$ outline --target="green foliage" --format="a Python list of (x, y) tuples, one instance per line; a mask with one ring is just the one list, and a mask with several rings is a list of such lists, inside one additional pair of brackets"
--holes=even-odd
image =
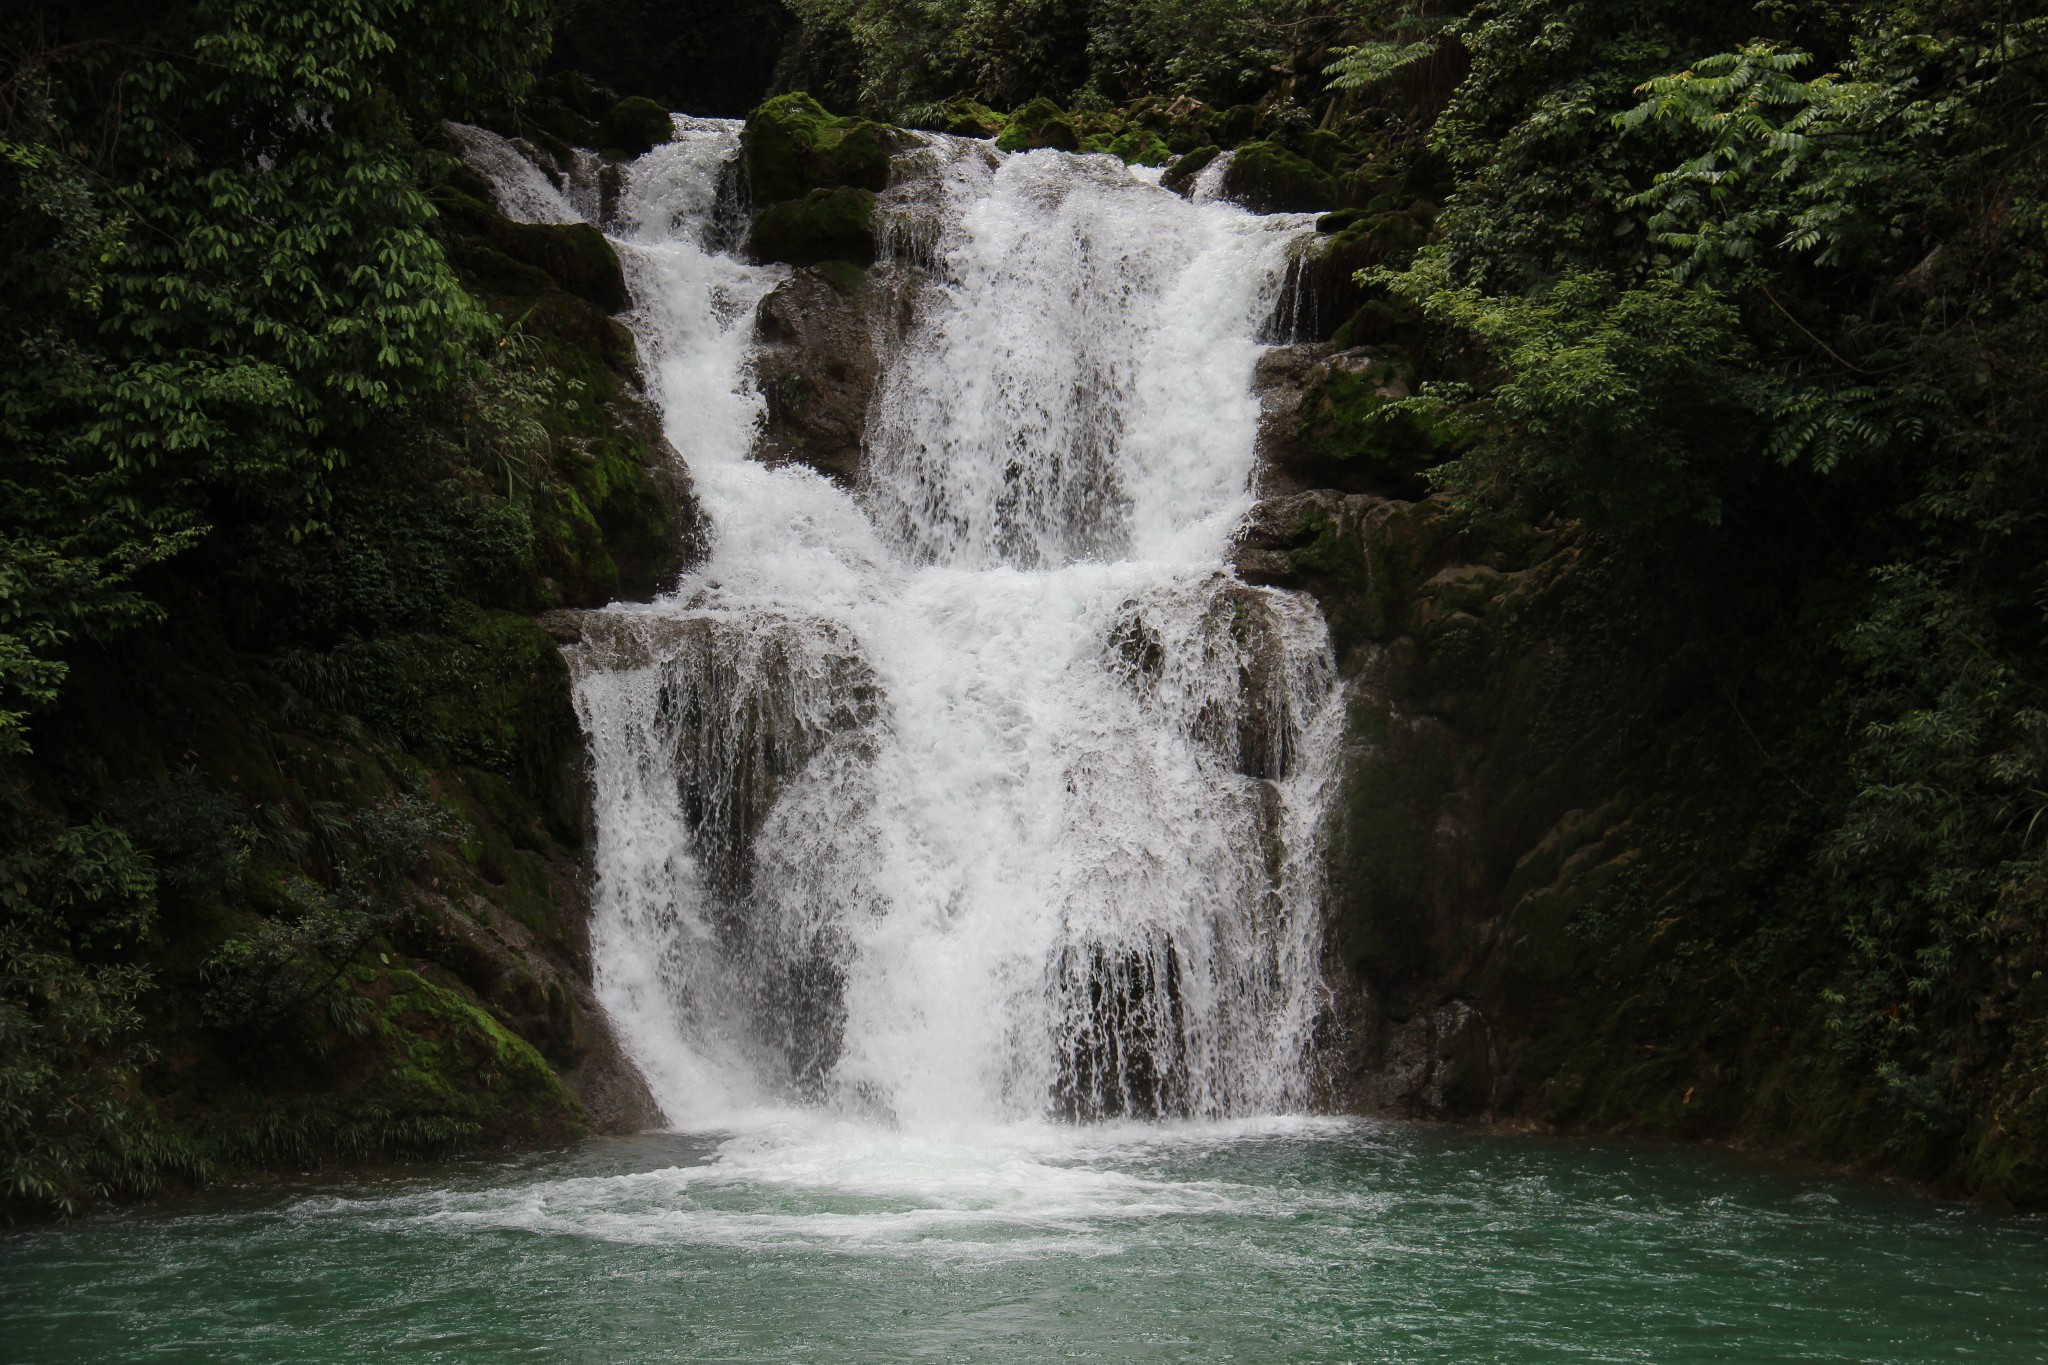
[[(1491, 295), (1446, 279), (1443, 255), (1428, 253), (1406, 274), (1375, 276), (1418, 305), (1431, 322), (1478, 340), (1499, 367), (1486, 385), (1477, 446), (1440, 477), (1473, 493), (1557, 502), (1613, 531), (1645, 534), (1679, 519), (1718, 520), (1721, 509), (1712, 463), (1737, 459), (1759, 430), (1752, 412), (1758, 386), (1741, 368), (1746, 352), (1735, 311), (1719, 295), (1661, 282), (1626, 290), (1599, 273), (1575, 274), (1521, 295)], [(1458, 411), (1464, 388), (1440, 383), (1406, 406), (1427, 420), (1472, 423), (1474, 413)]]
[(101, 822), (69, 826), (11, 796), (0, 809), (0, 1044), (0, 1217), (43, 1207), (72, 1213), (107, 1195), (148, 1191), (167, 1174), (192, 1172), (199, 1164), (188, 1148), (162, 1127), (139, 1093), (139, 1070), (153, 1058), (137, 1003), (152, 984), (149, 972), (119, 959), (149, 930), (153, 919), (155, 882), (150, 866), (122, 832)]
[[(1706, 148), (1675, 170), (1663, 172), (1631, 203), (1656, 210), (1647, 226), (1657, 242), (1686, 252), (1678, 271), (1725, 281), (1728, 267), (1756, 260), (1761, 245), (1814, 254), (1820, 265), (1836, 265), (1869, 253), (1857, 250), (1857, 239), (1872, 235), (1872, 227), (1858, 222), (1871, 187), (1898, 163), (1889, 156), (1873, 156), (1867, 144), (1847, 152), (1851, 125), (1882, 127), (1893, 122), (1876, 105), (1884, 92), (1876, 85), (1844, 84), (1831, 75), (1800, 83), (1790, 73), (1812, 63), (1812, 55), (1758, 43), (1702, 60), (1691, 70), (1654, 79), (1642, 88), (1652, 98), (1616, 119), (1618, 128), (1633, 129), (1655, 122), (1676, 124)], [(1896, 125), (1885, 130), (1892, 137), (1913, 135)]]
[[(1434, 476), (1461, 503), (1583, 517), (1615, 556), (1679, 601), (1717, 600), (1727, 666), (1787, 681), (1770, 740), (1809, 757), (1756, 827), (1802, 831), (1807, 881), (1776, 891), (1766, 932), (1716, 950), (1741, 955), (1746, 980), (1787, 982), (1825, 1054), (1804, 1059), (1827, 1092), (1869, 1106), (1861, 1135), (1831, 1132), (1829, 1149), (2038, 1200), (2048, 1193), (2020, 1144), (2040, 1141), (2042, 970), (2043, 657), (2048, 657), (2048, 485), (2042, 477), (2043, 377), (2048, 375), (2048, 177), (2038, 113), (2048, 98), (2048, 20), (1985, 0), (1751, 7), (1485, 0), (1443, 27), (1471, 67), (1431, 131), (1431, 150), (1458, 178), (1432, 241), (1408, 268), (1363, 279), (1420, 312), (1418, 417), (1463, 424), (1473, 445)], [(1638, 970), (1662, 930), (1620, 884), (1578, 908), (1583, 940)], [(1385, 79), (1404, 54), (1383, 46), (1359, 53), (1346, 79)], [(1703, 985), (1675, 977), (1663, 1009), (1682, 1019)]]
[(1324, 35), (1341, 30), (1368, 8), (1364, 3), (1315, 3), (1311, 0), (967, 0), (789, 0), (802, 22), (812, 68), (795, 74), (813, 88), (844, 88), (871, 114), (892, 119), (963, 96), (1013, 110), (1043, 96), (1066, 106), (1085, 91), (1115, 101), (1145, 94), (1168, 99), (1183, 93), (1230, 105), (1271, 86), (1275, 72), (1319, 50)]
[[(671, 514), (649, 472), (659, 437), (627, 414), (631, 342), (605, 312), (626, 302), (616, 258), (591, 229), (521, 229), (476, 204), (465, 219), (433, 141), (435, 121), (516, 100), (548, 40), (540, 6), (357, 0), (312, 9), (212, 0), (208, 3), (7, 12), (0, 28), (0, 601), (0, 1217), (76, 1211), (99, 1197), (203, 1179), (248, 1153), (207, 1126), (219, 1097), (330, 1088), (335, 1101), (294, 1118), (295, 1153), (431, 1150), (459, 1140), (574, 1129), (573, 1105), (549, 1079), (514, 1124), (458, 1091), (503, 1041), (441, 1007), (377, 1022), (355, 967), (377, 936), (414, 917), (428, 854), (455, 834), (401, 743), (508, 773), (528, 819), (559, 829), (565, 692), (560, 657), (529, 621), (489, 614), (599, 598), (675, 551)], [(412, 1081), (350, 1107), (404, 1057), (408, 1027), (453, 1028), (480, 1048), (420, 1058)], [(475, 665), (477, 676), (419, 678), (380, 664), (411, 653)], [(262, 1065), (226, 1066), (228, 1039)]]

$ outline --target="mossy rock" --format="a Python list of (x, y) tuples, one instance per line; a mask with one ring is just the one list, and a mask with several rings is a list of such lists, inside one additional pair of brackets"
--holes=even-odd
[(1191, 192), (1195, 180), (1221, 153), (1221, 148), (1213, 144), (1195, 148), (1174, 161), (1163, 176), (1161, 184), (1177, 193), (1186, 194)]
[(1330, 177), (1308, 160), (1272, 142), (1253, 142), (1238, 148), (1223, 175), (1222, 195), (1257, 213), (1316, 212), (1334, 208), (1337, 194)]
[(1048, 98), (1039, 97), (1013, 113), (997, 138), (998, 148), (1009, 153), (1050, 148), (1073, 152), (1081, 149), (1081, 139), (1072, 122), (1061, 108)]
[(651, 99), (634, 96), (620, 100), (606, 114), (596, 129), (597, 140), (605, 150), (615, 150), (636, 157), (673, 140), (675, 127), (670, 112)]
[[(487, 281), (494, 290), (516, 294), (538, 294), (553, 286), (610, 314), (626, 310), (631, 300), (616, 251), (598, 229), (587, 223), (547, 224), (513, 222), (466, 194), (451, 191), (436, 198), (445, 230), (457, 238), (453, 252), (459, 265), (493, 277)], [(523, 275), (480, 257), (480, 247), (539, 275)]]
[(601, 121), (618, 101), (616, 93), (598, 84), (582, 71), (568, 70), (544, 77), (537, 83), (536, 94), (539, 98), (565, 106), (589, 121)]
[(978, 101), (963, 97), (930, 111), (912, 126), (960, 137), (991, 138), (1000, 134), (1007, 121), (1001, 113)]
[(1225, 147), (1241, 144), (1252, 138), (1260, 126), (1260, 112), (1256, 106), (1248, 104), (1239, 104), (1215, 114), (1213, 121), (1214, 135), (1217, 142)]
[(759, 261), (777, 261), (803, 266), (838, 260), (864, 266), (873, 262), (876, 256), (874, 221), (876, 194), (859, 188), (820, 189), (800, 199), (774, 204), (759, 215), (749, 237), (749, 250)]
[(542, 101), (534, 104), (525, 111), (524, 119), (529, 135), (536, 128), (558, 142), (573, 147), (596, 147), (603, 143), (598, 124), (567, 105), (554, 101)]
[(1357, 153), (1340, 135), (1325, 129), (1314, 129), (1301, 136), (1293, 150), (1319, 169), (1332, 174), (1357, 160)]
[(741, 139), (755, 204), (768, 206), (802, 198), (816, 189), (851, 189), (878, 192), (888, 187), (891, 158), (905, 143), (900, 131), (869, 120), (831, 115), (813, 97), (800, 92), (769, 99), (750, 115)]
[(319, 1073), (291, 1078), (260, 1073), (263, 1094), (242, 1091), (246, 1076), (210, 1080), (225, 1102), (197, 1133), (201, 1150), (226, 1169), (316, 1165), (325, 1160), (411, 1159), (488, 1146), (526, 1146), (566, 1142), (589, 1132), (583, 1108), (535, 1048), (462, 994), (411, 970), (356, 967), (346, 987), (358, 1005), (360, 1037), (341, 1042)]
[(1317, 374), (1303, 400), (1300, 436), (1303, 451), (1315, 460), (1346, 464), (1363, 472), (1367, 482), (1391, 496), (1417, 500), (1428, 492), (1423, 472), (1446, 458), (1448, 444), (1441, 433), (1404, 411), (1388, 412), (1389, 405), (1409, 397), (1412, 378), (1405, 364), (1389, 357), (1339, 357)]
[(343, 647), (351, 707), (374, 727), (430, 761), (471, 766), (509, 778), (566, 840), (578, 837), (580, 730), (574, 711), (567, 668), (553, 639), (527, 616), (501, 611), (467, 611), (452, 634), (391, 634)]
[(1164, 166), (1172, 159), (1170, 150), (1158, 134), (1148, 129), (1139, 128), (1127, 131), (1110, 142), (1106, 149), (1108, 153), (1117, 156), (1127, 164), (1140, 164), (1150, 166)]

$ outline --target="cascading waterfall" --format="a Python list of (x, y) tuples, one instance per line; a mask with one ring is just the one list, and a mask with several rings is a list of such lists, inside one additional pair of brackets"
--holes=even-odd
[[(869, 420), (865, 486), (851, 494), (812, 472), (748, 459), (761, 406), (745, 368), (755, 306), (788, 272), (723, 255), (718, 211), (738, 124), (679, 119), (677, 140), (628, 167), (607, 222), (626, 262), (650, 384), (714, 525), (710, 555), (663, 601), (594, 614), (573, 659), (596, 785), (598, 894), (592, 940), (599, 993), (672, 1123), (699, 1127), (798, 1099), (927, 1129), (1035, 1117), (1210, 1117), (1301, 1108), (1320, 995), (1320, 828), (1331, 790), (1338, 710), (1327, 632), (1306, 600), (1240, 583), (1223, 566), (1230, 533), (1248, 507), (1257, 407), (1248, 390), (1260, 334), (1306, 222), (1180, 199), (1105, 157), (996, 153), (986, 144), (934, 137), (905, 157), (883, 206), (894, 259), (877, 270), (912, 289), (914, 323), (890, 356)], [(459, 130), (472, 162), (499, 183), (507, 212), (540, 221), (592, 216), (571, 167), (551, 186), (489, 133)]]

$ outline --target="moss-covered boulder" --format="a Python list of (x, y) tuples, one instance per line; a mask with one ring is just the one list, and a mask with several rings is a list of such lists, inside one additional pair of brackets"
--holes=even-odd
[(651, 99), (635, 96), (617, 101), (596, 126), (596, 138), (603, 149), (637, 157), (674, 139), (673, 119), (669, 111)]
[(878, 193), (888, 186), (891, 158), (904, 144), (904, 135), (896, 129), (861, 118), (833, 116), (811, 96), (800, 92), (769, 99), (749, 116), (741, 140), (754, 203), (772, 205), (805, 197), (813, 190), (849, 188)]
[(1299, 448), (1306, 460), (1320, 466), (1350, 466), (1354, 476), (1345, 482), (1399, 498), (1421, 498), (1429, 491), (1425, 471), (1449, 457), (1454, 443), (1440, 423), (1421, 418), (1400, 404), (1411, 396), (1412, 368), (1401, 358), (1358, 348), (1330, 358), (1312, 371), (1301, 408)]
[(875, 220), (876, 195), (870, 190), (854, 188), (819, 189), (801, 199), (775, 203), (760, 213), (749, 236), (748, 249), (756, 259), (808, 266), (836, 260), (865, 265), (876, 259)]
[(1336, 189), (1329, 175), (1310, 161), (1270, 140), (1245, 144), (1236, 151), (1223, 175), (1222, 195), (1258, 213), (1323, 211), (1336, 207)]
[(1140, 164), (1150, 166), (1165, 166), (1173, 157), (1165, 142), (1157, 133), (1148, 128), (1129, 129), (1108, 143), (1106, 149), (1108, 153), (1117, 156), (1128, 164)]
[(1081, 139), (1073, 123), (1059, 106), (1047, 98), (1041, 96), (1013, 113), (997, 137), (997, 148), (1007, 152), (1018, 152), (1050, 148), (1067, 151), (1078, 151), (1081, 147)]
[(1221, 148), (1212, 144), (1194, 148), (1173, 161), (1163, 176), (1161, 183), (1165, 187), (1183, 195), (1191, 193), (1196, 179), (1221, 153)]
[(960, 137), (991, 138), (1001, 133), (1007, 121), (1003, 114), (978, 101), (964, 97), (924, 111), (921, 117), (912, 120), (910, 126)]

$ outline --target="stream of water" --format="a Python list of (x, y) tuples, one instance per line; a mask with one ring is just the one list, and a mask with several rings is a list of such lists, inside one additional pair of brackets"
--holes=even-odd
[(512, 217), (604, 226), (625, 261), (649, 384), (710, 519), (710, 550), (661, 601), (592, 614), (572, 658), (596, 794), (594, 953), (597, 991), (673, 1131), (592, 1142), (573, 1152), (214, 1197), (0, 1239), (0, 1360), (1139, 1361), (2028, 1361), (2048, 1359), (2048, 1237), (2040, 1225), (1704, 1152), (1521, 1139), (1311, 1116), (1322, 983), (1321, 839), (1342, 715), (1326, 630), (1306, 599), (1237, 582), (1225, 558), (1254, 481), (1252, 369), (1305, 221), (1172, 194), (1114, 161), (935, 138), (903, 157), (883, 205), (889, 250), (865, 287), (904, 305), (874, 310), (882, 366), (858, 487), (750, 458), (765, 409), (748, 370), (756, 308), (790, 273), (732, 255), (737, 124), (679, 119), (679, 136), (608, 185), (590, 161), (553, 178), (491, 133), (454, 130)]
[[(717, 195), (738, 127), (686, 120), (679, 140), (633, 165), (615, 211), (651, 385), (710, 515), (711, 551), (662, 601), (593, 618), (574, 657), (597, 794), (597, 984), (668, 1120), (691, 1129), (811, 1107), (925, 1134), (1049, 1116), (1220, 1118), (1299, 1111), (1309, 1102), (1309, 1042), (1322, 1003), (1319, 833), (1330, 790), (1339, 709), (1326, 630), (1306, 598), (1243, 586), (1225, 568), (1229, 536), (1249, 505), (1257, 406), (1248, 389), (1261, 333), (1307, 220), (1188, 202), (1103, 157), (997, 154), (985, 143), (936, 137), (903, 158), (882, 209), (895, 250), (865, 287), (871, 297), (905, 297), (909, 325), (875, 340), (887, 363), (871, 408), (859, 487), (749, 459), (762, 406), (745, 365), (755, 305), (788, 275), (721, 252)], [(496, 171), (507, 207), (537, 217), (573, 214), (512, 166)]]

